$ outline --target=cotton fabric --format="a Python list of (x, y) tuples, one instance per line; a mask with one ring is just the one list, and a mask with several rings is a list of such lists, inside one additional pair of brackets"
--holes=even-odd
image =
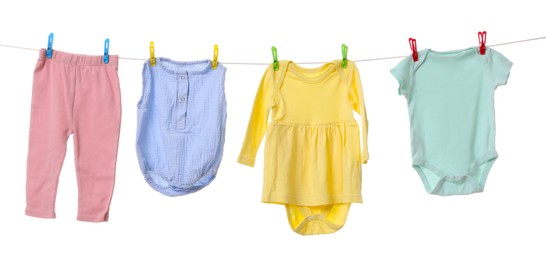
[(114, 187), (121, 116), (121, 101), (118, 74), (118, 56), (110, 55), (108, 64), (104, 64), (102, 55), (96, 56), (72, 54), (54, 50), (51, 59), (46, 58), (46, 52), (42, 48), (34, 71), (27, 164), (26, 195), (26, 215), (43, 218), (55, 218), (55, 203), (59, 176), (65, 156), (67, 140), (71, 134), (73, 138), (78, 188), (78, 220), (83, 221), (98, 222), (107, 221), (109, 217), (109, 209)]
[(498, 156), (495, 145), (495, 126), (494, 93), (497, 87), (506, 84), (513, 63), (494, 49), (487, 48), (485, 55), (480, 55), (478, 46), (456, 51), (440, 52), (429, 49), (419, 51), (419, 60), (415, 63), (411, 57), (406, 58), (390, 71), (399, 82), (399, 94), (406, 97), (409, 111), (413, 167), (419, 175), (427, 192), (439, 195), (464, 195), (483, 191), (488, 174)]
[[(367, 138), (367, 120), (363, 93), (358, 69), (351, 60), (346, 68), (341, 68), (341, 61), (333, 61), (316, 68), (304, 68), (291, 61), (280, 61), (278, 72), (270, 65), (265, 72), (257, 92), (243, 145), (237, 162), (250, 166), (254, 165), (255, 157), (263, 136), (267, 133), (264, 156), (264, 174), (262, 202), (283, 204), (286, 208), (290, 225), (295, 232), (303, 235), (332, 233), (338, 230), (344, 225), (350, 204), (362, 202), (361, 191), (361, 164), (368, 161)], [(362, 132), (353, 115), (353, 111), (359, 112)], [(362, 139), (362, 150), (360, 145)]]
[(149, 60), (143, 66), (143, 93), (138, 103), (137, 136), (136, 142), (137, 154), (141, 170), (148, 184), (154, 189), (167, 196), (180, 196), (195, 192), (209, 185), (215, 178), (222, 159), (227, 114), (224, 90), (224, 84), (226, 69), (220, 62), (216, 69), (212, 69), (211, 60), (180, 62), (165, 58), (156, 58), (156, 66), (151, 66)]

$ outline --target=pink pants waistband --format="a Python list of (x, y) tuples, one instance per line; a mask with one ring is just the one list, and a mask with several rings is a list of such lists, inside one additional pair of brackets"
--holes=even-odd
[[(118, 55), (109, 55), (109, 63), (105, 64), (103, 60), (104, 55), (88, 55), (74, 54), (63, 52), (57, 50), (53, 50), (51, 59), (57, 62), (61, 62), (74, 65), (93, 66), (109, 66), (118, 67)], [(39, 60), (43, 60), (47, 59), (46, 53), (46, 49), (41, 49), (39, 53)]]

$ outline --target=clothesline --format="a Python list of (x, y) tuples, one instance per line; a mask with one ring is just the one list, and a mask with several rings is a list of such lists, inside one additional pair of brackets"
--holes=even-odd
[[(494, 44), (488, 44), (487, 46), (491, 47), (507, 45), (516, 44), (520, 43), (546, 39), (546, 35), (542, 37), (539, 37), (526, 39), (507, 42)], [(352, 61), (357, 62), (364, 62), (384, 60), (395, 59), (399, 59), (407, 57), (409, 55), (401, 55), (399, 56), (394, 56), (373, 58), (361, 59), (351, 59)], [(270, 62), (265, 63), (257, 62), (222, 62), (222, 64), (233, 65), (269, 65)], [(0, 44), (0, 47), (20, 49), (24, 50), (39, 51), (40, 49), (35, 48), (31, 48), (19, 46)], [(146, 58), (121, 57), (120, 55), (119, 59), (126, 60), (142, 61), (146, 61), (148, 59)], [(297, 62), (300, 64), (321, 64), (326, 62)]]

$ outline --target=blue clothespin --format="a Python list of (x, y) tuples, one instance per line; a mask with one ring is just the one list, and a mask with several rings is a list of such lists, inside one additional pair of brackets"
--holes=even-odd
[(103, 60), (105, 64), (108, 64), (109, 62), (109, 42), (110, 44), (109, 38), (107, 38), (104, 43), (104, 55)]
[(48, 39), (48, 47), (46, 51), (46, 54), (47, 58), (52, 58), (52, 51), (53, 51), (52, 47), (53, 43), (54, 35), (53, 33), (50, 33)]

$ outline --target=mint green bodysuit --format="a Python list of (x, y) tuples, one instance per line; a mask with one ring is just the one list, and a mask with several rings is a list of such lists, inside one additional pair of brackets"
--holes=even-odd
[(421, 178), (427, 192), (439, 195), (458, 195), (469, 194), (483, 191), (487, 176), (497, 156), (495, 145), (495, 129), (494, 92), (497, 86), (506, 84), (512, 63), (497, 51), (487, 48), (485, 55), (480, 55), (478, 47), (446, 52), (439, 52), (427, 49), (418, 52), (419, 60), (415, 63), (410, 55), (390, 71), (399, 83), (399, 94), (406, 97), (409, 112), (413, 166)]

